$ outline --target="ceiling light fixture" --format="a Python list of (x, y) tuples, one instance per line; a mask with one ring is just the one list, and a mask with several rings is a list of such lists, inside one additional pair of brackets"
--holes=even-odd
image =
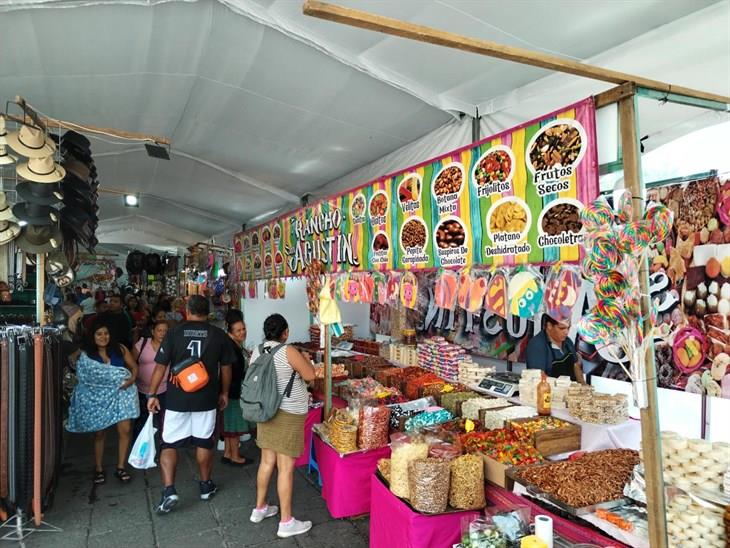
[(124, 205), (127, 207), (139, 207), (139, 198), (137, 195), (133, 194), (125, 194), (124, 197)]
[(27, 226), (27, 221), (21, 220), (18, 223), (19, 226), (22, 227)]

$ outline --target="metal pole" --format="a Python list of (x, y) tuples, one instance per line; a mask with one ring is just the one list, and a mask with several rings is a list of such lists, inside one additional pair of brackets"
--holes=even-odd
[(331, 326), (322, 324), (321, 328), (325, 330), (324, 367), (325, 365), (325, 401), (324, 416), (325, 420), (329, 418), (332, 407), (332, 373), (331, 350)]
[[(644, 357), (644, 369), (641, 373), (643, 379), (635, 379), (645, 385), (638, 387), (639, 391), (645, 390), (646, 396), (645, 407), (640, 409), (642, 440), (642, 447), (644, 458), (650, 546), (654, 548), (664, 548), (668, 547), (661, 455), (661, 439), (659, 435), (658, 410), (654, 346), (650, 343)], [(643, 217), (644, 209), (645, 191), (642, 180), (639, 147), (639, 131), (636, 113), (636, 95), (631, 95), (620, 100), (618, 105), (623, 156), (625, 185), (635, 198), (633, 205), (633, 219), (638, 220)], [(645, 257), (640, 266), (639, 278), (641, 291), (641, 309), (642, 317), (646, 318), (644, 323), (645, 335), (649, 337), (653, 326), (649, 319), (648, 262)]]

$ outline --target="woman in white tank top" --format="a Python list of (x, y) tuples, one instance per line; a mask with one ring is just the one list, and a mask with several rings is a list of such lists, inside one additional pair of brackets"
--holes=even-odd
[[(290, 397), (284, 397), (277, 413), (271, 420), (257, 425), (257, 444), (261, 449), (261, 460), (257, 477), (257, 502), (250, 518), (252, 522), (258, 523), (277, 514), (279, 509), (275, 506), (267, 504), (266, 499), (269, 483), (275, 468), (278, 469), (277, 489), (281, 508), (281, 516), (277, 536), (284, 538), (304, 533), (311, 529), (312, 523), (308, 521), (300, 521), (293, 518), (291, 511), (293, 484), (294, 462), (304, 451), (304, 425), (308, 410), (309, 395), (307, 390), (306, 381), (314, 380), (315, 374), (311, 361), (292, 346), (285, 345), (289, 335), (288, 325), (284, 317), (275, 313), (264, 321), (264, 333), (265, 337), (264, 350), (278, 347), (274, 352), (274, 364), (276, 368), (278, 389), (282, 394), (294, 373), (294, 379)], [(255, 361), (259, 354), (258, 346), (251, 355), (251, 364)]]

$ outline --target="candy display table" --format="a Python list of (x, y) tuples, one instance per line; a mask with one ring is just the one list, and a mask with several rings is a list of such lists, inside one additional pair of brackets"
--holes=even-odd
[(304, 451), (295, 462), (295, 467), (306, 466), (309, 462), (312, 440), (312, 428), (314, 425), (322, 422), (323, 407), (313, 409), (310, 409), (306, 418), (304, 428)]
[(315, 432), (312, 438), (322, 484), (322, 496), (331, 515), (335, 518), (343, 518), (365, 514), (371, 511), (370, 488), (369, 481), (377, 467), (378, 460), (382, 458), (389, 458), (391, 453), (390, 447), (358, 452), (342, 456), (329, 445)]
[(370, 548), (442, 548), (449, 547), (459, 542), (461, 534), (461, 518), (466, 517), (478, 517), (482, 512), (472, 511), (456, 512), (432, 516), (419, 513), (390, 492), (389, 488), (373, 473), (370, 478), (371, 496), (370, 531)]

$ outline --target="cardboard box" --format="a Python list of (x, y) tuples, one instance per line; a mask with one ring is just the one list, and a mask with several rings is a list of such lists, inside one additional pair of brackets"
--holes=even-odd
[(484, 461), (484, 474), (486, 480), (500, 487), (506, 488), (511, 491), (514, 485), (514, 481), (508, 477), (506, 473), (510, 466), (501, 463), (482, 453), (481, 455)]

